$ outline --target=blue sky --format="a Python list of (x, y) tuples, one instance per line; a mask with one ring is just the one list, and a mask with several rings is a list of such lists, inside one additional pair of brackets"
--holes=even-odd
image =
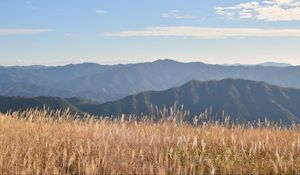
[(232, 0), (228, 1), (220, 0), (120, 0), (6, 0), (0, 0), (0, 65), (18, 65), (41, 64), (52, 65), (83, 62), (87, 61), (107, 64), (152, 61), (158, 59), (173, 59), (184, 62), (195, 61), (218, 64), (228, 64), (235, 63), (252, 64), (269, 61), (285, 62), (300, 65), (300, 0), (266, 0), (262, 1), (248, 0)]

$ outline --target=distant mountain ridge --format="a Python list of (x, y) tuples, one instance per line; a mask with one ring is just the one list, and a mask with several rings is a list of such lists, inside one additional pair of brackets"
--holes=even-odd
[(300, 104), (300, 90), (296, 89), (284, 88), (267, 84), (268, 83), (237, 79), (226, 79), (219, 81), (209, 81), (203, 82), (193, 80), (179, 87), (173, 88), (163, 91), (149, 91), (129, 96), (114, 102), (110, 102), (99, 105), (94, 105), (94, 108), (90, 105), (82, 106), (81, 109), (90, 113), (106, 115), (134, 114), (138, 115), (142, 113), (145, 114), (151, 114), (153, 106), (155, 106), (161, 109), (165, 107), (169, 108), (173, 106), (173, 104), (184, 105), (184, 108), (190, 111), (189, 121), (194, 116), (199, 114), (211, 108), (213, 115), (218, 114), (219, 118), (224, 111), (224, 115), (229, 115), (235, 120), (241, 122), (245, 122), (257, 120), (259, 118), (263, 120), (266, 117), (272, 121), (289, 123), (300, 121), (300, 109), (297, 104)]
[(279, 67), (281, 68), (294, 66), (294, 65), (286, 63), (275, 62), (269, 61), (270, 62), (265, 62), (257, 64), (238, 64), (240, 63), (232, 64), (219, 64), (222, 66), (257, 66), (272, 67)]
[(76, 107), (70, 103), (66, 100), (58, 97), (36, 97), (32, 98), (28, 97), (10, 97), (0, 96), (0, 112), (5, 113), (11, 111), (23, 111), (29, 109), (38, 109), (63, 110), (70, 110), (70, 112), (75, 113), (82, 114), (82, 112)]
[(184, 110), (188, 110), (189, 114), (185, 120), (191, 121), (194, 116), (198, 115), (206, 110), (211, 110), (211, 115), (219, 120), (223, 114), (231, 116), (232, 120), (239, 122), (252, 122), (258, 119), (262, 120), (266, 117), (273, 122), (294, 123), (292, 122), (300, 123), (300, 109), (298, 105), (300, 102), (300, 89), (284, 88), (272, 85), (262, 82), (238, 79), (226, 79), (218, 81), (199, 81), (193, 80), (181, 86), (162, 91), (148, 91), (128, 96), (117, 101), (100, 104), (92, 100), (81, 98), (68, 98), (64, 99), (57, 97), (38, 97), (34, 98), (14, 97), (0, 97), (0, 111), (5, 112), (11, 110), (23, 110), (31, 108), (38, 108), (40, 109), (44, 107), (52, 109), (65, 109), (70, 108), (72, 112), (81, 114), (86, 113), (99, 116), (118, 116), (122, 114), (133, 114), (138, 116), (142, 114), (152, 115), (154, 108), (160, 109), (172, 107), (175, 104), (184, 106)]
[(7, 96), (26, 96), (30, 97), (41, 96), (58, 96), (63, 98), (78, 97), (86, 98), (98, 101), (99, 103), (117, 100), (126, 96), (137, 93), (150, 90), (164, 90), (172, 87), (181, 85), (191, 80), (198, 80), (202, 81), (215, 80), (220, 80), (228, 78), (236, 78), (247, 79), (257, 81), (264, 81), (268, 83), (280, 86), (294, 88), (300, 88), (300, 66), (285, 67), (255, 66), (230, 66), (212, 65), (199, 62), (183, 63), (166, 59), (168, 60), (159, 60), (152, 62), (134, 64), (106, 65), (101, 65), (93, 63), (73, 64), (63, 66), (47, 67), (43, 66), (9, 67), (0, 67), (0, 95)]
[(280, 67), (284, 68), (285, 67), (289, 67), (293, 66), (293, 65), (285, 63), (271, 62), (267, 62), (259, 64), (258, 65), (270, 67)]

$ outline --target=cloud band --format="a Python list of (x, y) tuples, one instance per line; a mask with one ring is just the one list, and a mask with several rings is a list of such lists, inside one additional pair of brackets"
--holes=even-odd
[(174, 26), (172, 27), (148, 27), (141, 30), (134, 30), (124, 31), (113, 33), (106, 33), (105, 36), (118, 37), (148, 37), (152, 36), (173, 37), (185, 37), (202, 38), (206, 39), (213, 38), (233, 38), (256, 37), (300, 37), (300, 29), (273, 29), (251, 28), (217, 28), (201, 27), (179, 26)]
[(0, 36), (13, 35), (30, 35), (34, 34), (43, 33), (49, 32), (52, 30), (48, 29), (0, 29)]

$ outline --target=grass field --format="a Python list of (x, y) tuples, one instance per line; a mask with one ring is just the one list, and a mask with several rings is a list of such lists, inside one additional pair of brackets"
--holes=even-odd
[(89, 118), (84, 120), (72, 119), (71, 114), (58, 112), (34, 111), (23, 113), (4, 114), (0, 115), (0, 174), (277, 174), (295, 174), (300, 173), (300, 129), (296, 126), (289, 128), (283, 128), (278, 126), (266, 124), (259, 124), (250, 126), (232, 125), (215, 122), (197, 125), (191, 125), (169, 120), (156, 123), (149, 121), (138, 122), (133, 120), (127, 121), (122, 118), (116, 120), (102, 119), (98, 120)]

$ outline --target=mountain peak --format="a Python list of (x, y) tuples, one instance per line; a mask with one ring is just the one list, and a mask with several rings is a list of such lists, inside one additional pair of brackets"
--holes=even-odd
[(159, 59), (153, 62), (154, 63), (182, 63), (171, 59)]
[(138, 115), (142, 113), (147, 114), (152, 112), (152, 106), (156, 106), (158, 109), (169, 108), (175, 104), (184, 105), (185, 109), (189, 110), (190, 114), (186, 119), (190, 121), (193, 116), (198, 115), (208, 109), (212, 109), (211, 115), (220, 117), (223, 114), (231, 116), (235, 121), (244, 122), (252, 122), (260, 118), (261, 119), (268, 117), (271, 121), (276, 122), (282, 121), (287, 123), (296, 122), (300, 122), (300, 118), (296, 117), (300, 115), (300, 109), (295, 105), (290, 105), (300, 103), (300, 90), (295, 89), (283, 88), (262, 82), (239, 79), (223, 79), (225, 80), (202, 81), (193, 80), (179, 87), (170, 89), (163, 91), (150, 91), (132, 95), (117, 101), (103, 104), (97, 106), (97, 114), (104, 115), (134, 114)]
[(281, 68), (285, 67), (288, 67), (293, 66), (293, 65), (286, 63), (272, 62), (265, 62), (257, 65), (268, 67), (283, 67)]

